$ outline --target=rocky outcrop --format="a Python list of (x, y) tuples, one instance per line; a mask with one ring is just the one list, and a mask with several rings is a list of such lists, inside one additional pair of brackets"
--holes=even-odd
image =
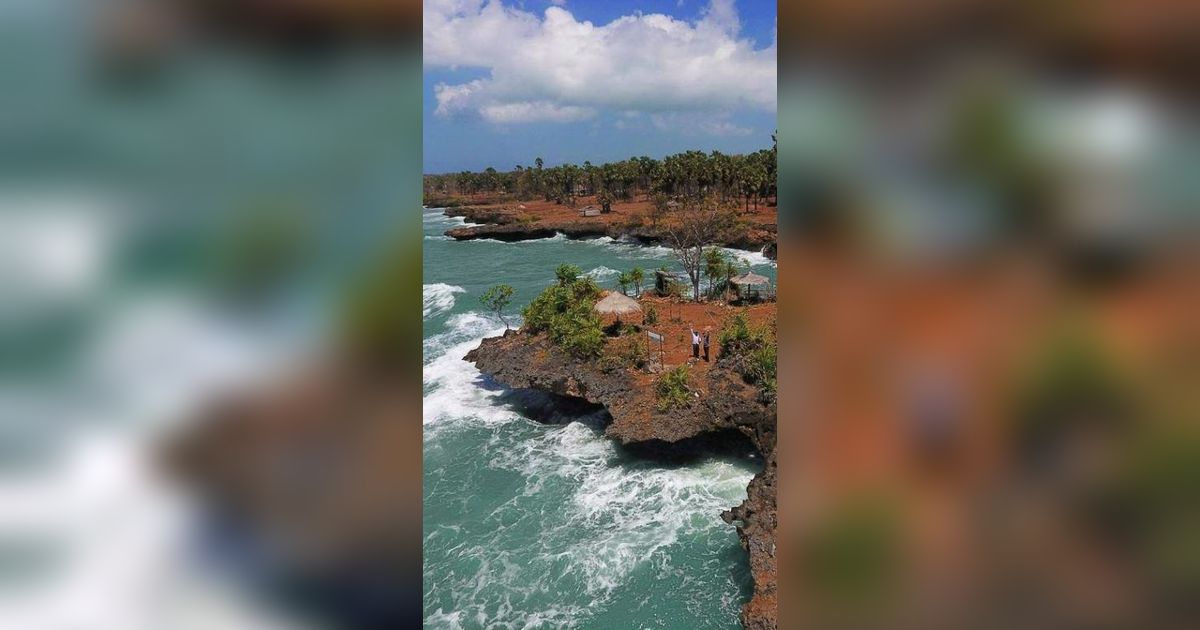
[(543, 221), (534, 223), (515, 223), (460, 227), (449, 230), (444, 234), (457, 240), (492, 239), (511, 242), (552, 237), (560, 233), (570, 238), (583, 238), (610, 235), (613, 231), (606, 225), (588, 221), (568, 222), (558, 222)]
[[(466, 222), (499, 225), (504, 225), (521, 222), (523, 218), (529, 216), (513, 208), (505, 207), (471, 206), (460, 206), (458, 207), (447, 207), (444, 211), (445, 215), (451, 217), (462, 217)], [(528, 217), (527, 221), (532, 221), (532, 217)]]
[[(592, 219), (564, 220), (539, 219), (518, 209), (506, 207), (464, 207), (447, 208), (444, 212), (447, 216), (460, 217), (471, 223), (481, 224), (454, 228), (446, 231), (445, 235), (457, 240), (491, 239), (509, 242), (547, 238), (561, 233), (568, 238), (588, 238), (606, 236), (616, 239), (630, 239), (645, 244), (655, 244), (664, 241), (664, 235), (661, 230), (652, 226), (625, 224)], [(758, 252), (774, 251), (776, 241), (775, 224), (757, 224), (728, 239), (720, 245), (732, 248)]]
[(604, 433), (628, 446), (653, 443), (673, 443), (733, 429), (747, 436), (762, 456), (766, 465), (748, 485), (748, 497), (742, 504), (721, 514), (725, 522), (736, 523), (742, 546), (748, 551), (755, 593), (743, 610), (742, 621), (745, 628), (762, 629), (777, 627), (775, 538), (776, 526), (776, 409), (759, 402), (756, 389), (744, 383), (735, 372), (714, 366), (696, 386), (696, 397), (689, 405), (664, 412), (657, 411), (651, 382), (643, 375), (624, 370), (604, 371), (596, 362), (577, 359), (552, 345), (544, 336), (508, 331), (503, 336), (485, 339), (464, 357), (497, 381), (512, 388), (528, 388), (583, 399), (606, 407), (613, 419)]

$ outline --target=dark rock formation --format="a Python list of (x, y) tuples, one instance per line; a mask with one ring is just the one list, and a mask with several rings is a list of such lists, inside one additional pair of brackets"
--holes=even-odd
[[(506, 207), (489, 207), (463, 206), (445, 209), (444, 213), (448, 216), (464, 218), (468, 222), (481, 224), (450, 229), (444, 234), (457, 240), (492, 239), (509, 242), (547, 238), (560, 233), (569, 238), (587, 238), (605, 236), (635, 240), (643, 244), (661, 243), (665, 239), (662, 230), (649, 226), (639, 226), (585, 219), (571, 220), (540, 220), (517, 209)], [(774, 253), (776, 239), (775, 224), (758, 224), (720, 244), (727, 247), (765, 253), (769, 250)]]
[(765, 460), (764, 469), (749, 483), (747, 500), (722, 514), (726, 522), (735, 523), (743, 546), (749, 553), (754, 585), (753, 599), (743, 608), (742, 623), (748, 629), (777, 628), (775, 536), (776, 528), (776, 408), (759, 403), (756, 389), (744, 383), (738, 375), (719, 366), (709, 370), (698, 387), (700, 395), (688, 406), (664, 412), (656, 411), (655, 396), (646, 376), (622, 370), (604, 372), (594, 362), (579, 360), (553, 346), (545, 337), (510, 331), (503, 336), (486, 339), (464, 358), (508, 387), (534, 389), (605, 405), (612, 417), (605, 434), (627, 446), (651, 443), (675, 443), (711, 433), (735, 430), (747, 436)]

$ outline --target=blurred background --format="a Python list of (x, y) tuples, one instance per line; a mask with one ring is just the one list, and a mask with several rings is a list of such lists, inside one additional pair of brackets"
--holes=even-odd
[(780, 197), (781, 201), (780, 338), (785, 347), (780, 402), (780, 575), (783, 627), (922, 628), (1196, 627), (1200, 620), (1200, 318), (1197, 230), (1200, 225), (1200, 138), (1197, 125), (1198, 6), (1182, 2), (996, 2), (989, 0), (907, 2), (801, 0), (780, 4)]
[[(6, 0), (0, 7), (0, 600), (0, 628), (237, 628), (399, 625), (419, 614), (419, 373), (420, 4), (403, 0), (173, 1)], [(784, 627), (1196, 627), (1200, 615), (1200, 294), (1197, 279), (1200, 143), (1196, 119), (1198, 22), (1195, 2), (800, 1), (780, 5), (781, 267), (781, 411), (780, 564)]]
[(7, 0), (0, 4), (0, 575), (0, 628), (236, 628), (407, 625), (419, 616), (419, 425), (420, 4), (416, 0), (164, 1)]

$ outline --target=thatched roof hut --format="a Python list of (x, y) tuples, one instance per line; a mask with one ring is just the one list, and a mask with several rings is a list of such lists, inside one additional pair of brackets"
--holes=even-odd
[(729, 281), (736, 291), (739, 298), (746, 299), (758, 300), (772, 297), (773, 293), (770, 289), (770, 278), (749, 272), (733, 277)]
[(730, 283), (739, 287), (769, 286), (770, 282), (770, 278), (749, 272), (730, 278)]
[(627, 319), (631, 317), (642, 315), (642, 308), (638, 302), (631, 298), (618, 292), (610, 291), (607, 295), (597, 302), (594, 308), (596, 312), (603, 316), (614, 316), (618, 319)]

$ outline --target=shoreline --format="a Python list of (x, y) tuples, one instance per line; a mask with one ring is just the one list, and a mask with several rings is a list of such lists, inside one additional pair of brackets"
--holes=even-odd
[(746, 499), (719, 514), (724, 522), (735, 525), (742, 548), (746, 551), (753, 582), (753, 595), (743, 606), (741, 616), (742, 627), (757, 630), (777, 627), (775, 538), (776, 530), (776, 407), (758, 402), (754, 389), (732, 371), (716, 365), (698, 376), (700, 394), (685, 407), (653, 412), (653, 393), (640, 376), (626, 371), (605, 372), (593, 362), (577, 359), (551, 344), (544, 336), (511, 330), (500, 336), (485, 338), (463, 358), (494, 379), (510, 388), (535, 390), (603, 406), (612, 417), (603, 435), (632, 450), (670, 445), (682, 449), (735, 431), (747, 439), (761, 459), (762, 467), (748, 483)]
[[(652, 225), (645, 225), (640, 215), (618, 205), (609, 216), (565, 218), (540, 216), (522, 206), (457, 205), (441, 208), (444, 216), (463, 219), (475, 225), (450, 228), (443, 235), (458, 241), (489, 239), (505, 242), (516, 242), (556, 237), (559, 233), (570, 239), (582, 239), (608, 236), (614, 239), (632, 240), (642, 245), (660, 245), (665, 239), (661, 229)], [(771, 220), (748, 223), (745, 230), (735, 237), (713, 245), (762, 254), (770, 260), (777, 260), (777, 226), (772, 215), (764, 217)], [(555, 211), (560, 215), (566, 214), (566, 209), (559, 208)]]

